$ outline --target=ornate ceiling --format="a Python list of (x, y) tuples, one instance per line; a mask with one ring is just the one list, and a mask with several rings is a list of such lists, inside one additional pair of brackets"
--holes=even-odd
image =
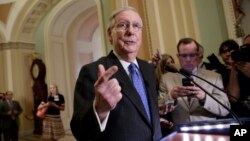
[(60, 0), (38, 0), (34, 1), (26, 0), (10, 0), (6, 1), (4, 1), (0, 2), (0, 41), (1, 43), (4, 39), (8, 42), (10, 40), (21, 40), (18, 38), (32, 37), (42, 19)]

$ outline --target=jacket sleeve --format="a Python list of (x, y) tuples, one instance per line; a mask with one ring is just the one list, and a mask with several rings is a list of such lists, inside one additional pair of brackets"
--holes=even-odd
[[(228, 108), (229, 110), (230, 108), (230, 103), (228, 98), (226, 94), (218, 89), (212, 86), (210, 87), (207, 88), (207, 89), (212, 96), (220, 102), (221, 103), (216, 102), (211, 96), (207, 95), (206, 96), (206, 100), (204, 106), (204, 108), (213, 113), (219, 116), (226, 116), (229, 112), (228, 110), (221, 105), (222, 104)], [(212, 81), (214, 85), (219, 86), (217, 87), (224, 89), (222, 80), (221, 75), (216, 73), (214, 76), (209, 76), (213, 79), (210, 80), (211, 83)]]
[(84, 66), (81, 70), (78, 78), (76, 83), (74, 95), (74, 109), (73, 116), (70, 123), (72, 132), (76, 139), (79, 140), (93, 140), (98, 137), (101, 132), (100, 129), (98, 122), (93, 109), (93, 103), (95, 94), (94, 93), (94, 84), (97, 78), (96, 77), (97, 72), (94, 68), (93, 70), (88, 68), (88, 66)]

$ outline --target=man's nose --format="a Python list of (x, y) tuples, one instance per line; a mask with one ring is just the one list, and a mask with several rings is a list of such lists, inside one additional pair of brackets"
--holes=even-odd
[(127, 28), (127, 32), (128, 31), (133, 33), (135, 31), (133, 25), (129, 25)]

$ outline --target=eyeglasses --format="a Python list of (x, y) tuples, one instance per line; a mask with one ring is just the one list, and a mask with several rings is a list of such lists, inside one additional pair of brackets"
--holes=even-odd
[(187, 58), (188, 57), (193, 58), (197, 56), (199, 54), (197, 53), (182, 53), (184, 54), (179, 53), (178, 55), (183, 58)]
[(120, 31), (124, 31), (129, 29), (132, 24), (133, 31), (138, 32), (136, 31), (140, 31), (142, 29), (142, 25), (139, 23), (134, 23), (130, 24), (129, 22), (121, 22), (117, 24), (116, 24), (115, 28)]

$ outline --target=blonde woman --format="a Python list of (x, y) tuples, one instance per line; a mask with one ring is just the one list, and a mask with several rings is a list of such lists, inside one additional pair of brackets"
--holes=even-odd
[(160, 79), (163, 74), (168, 72), (165, 68), (166, 65), (169, 65), (175, 67), (175, 62), (172, 56), (168, 54), (163, 54), (162, 53), (161, 58), (159, 62), (156, 67), (156, 71), (157, 81), (159, 82)]
[(44, 117), (43, 124), (43, 138), (47, 140), (53, 141), (57, 141), (58, 139), (63, 137), (65, 135), (65, 131), (63, 126), (60, 114), (60, 111), (63, 111), (65, 107), (65, 103), (64, 96), (58, 92), (58, 89), (56, 85), (54, 84), (53, 84), (49, 86), (49, 93), (47, 102), (41, 102), (40, 107), (39, 105), (38, 110), (42, 108), (48, 108), (46, 112), (45, 119)]

